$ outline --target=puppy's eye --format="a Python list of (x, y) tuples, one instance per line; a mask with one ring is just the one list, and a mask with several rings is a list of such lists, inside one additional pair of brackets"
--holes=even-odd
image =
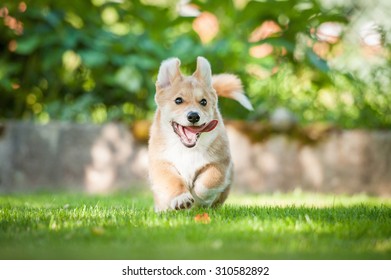
[(180, 97), (179, 97), (175, 99), (175, 103), (178, 105), (182, 103), (183, 103), (183, 99)]
[(206, 99), (202, 99), (200, 102), (200, 103), (202, 106), (206, 106), (207, 104), (207, 100)]

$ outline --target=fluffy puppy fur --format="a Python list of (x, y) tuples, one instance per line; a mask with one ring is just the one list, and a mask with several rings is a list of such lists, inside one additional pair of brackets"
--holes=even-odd
[(190, 76), (184, 76), (179, 69), (180, 61), (177, 57), (163, 61), (160, 67), (157, 79), (155, 100), (157, 104), (157, 109), (150, 133), (149, 146), (149, 174), (154, 195), (155, 211), (163, 211), (173, 209), (189, 209), (195, 205), (206, 206), (214, 206), (222, 204), (226, 199), (229, 192), (233, 174), (233, 166), (230, 153), (228, 140), (223, 121), (218, 108), (218, 95), (234, 99), (251, 111), (252, 105), (244, 94), (241, 82), (235, 75), (227, 74), (212, 76), (210, 64), (204, 57), (198, 57), (196, 71)]

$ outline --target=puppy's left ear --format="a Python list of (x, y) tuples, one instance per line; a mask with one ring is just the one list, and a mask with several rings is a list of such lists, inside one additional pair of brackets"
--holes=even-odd
[(211, 87), (212, 87), (212, 75), (210, 63), (209, 64), (208, 60), (203, 57), (198, 57), (197, 60), (197, 66), (196, 70), (193, 74), (194, 77), (205, 84), (206, 86)]
[(172, 85), (176, 79), (181, 79), (182, 75), (180, 71), (180, 60), (177, 58), (171, 58), (162, 62), (162, 63), (159, 69), (157, 80), (156, 84), (157, 88), (165, 88)]

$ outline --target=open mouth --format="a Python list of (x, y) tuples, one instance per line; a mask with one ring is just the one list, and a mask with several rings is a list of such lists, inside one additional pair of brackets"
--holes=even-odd
[(201, 133), (211, 131), (217, 126), (218, 122), (217, 120), (213, 120), (208, 123), (204, 123), (203, 125), (199, 126), (183, 126), (175, 122), (172, 122), (172, 124), (174, 131), (179, 137), (181, 141), (186, 147), (191, 148), (195, 146), (199, 137)]

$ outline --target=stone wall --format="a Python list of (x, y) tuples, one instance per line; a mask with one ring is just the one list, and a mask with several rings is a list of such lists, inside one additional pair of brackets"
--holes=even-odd
[(391, 132), (384, 132), (376, 131), (370, 132), (354, 130), (350, 131), (335, 131), (329, 134), (327, 138), (315, 144), (304, 144), (297, 140), (292, 140), (285, 136), (275, 136), (262, 143), (251, 143), (246, 136), (229, 127), (229, 133), (231, 141), (233, 157), (236, 164), (236, 184), (242, 186), (244, 190), (253, 192), (264, 191), (271, 192), (275, 190), (284, 191), (291, 191), (298, 187), (304, 190), (328, 193), (362, 193), (391, 196)]
[[(146, 186), (148, 182), (147, 167), (147, 147), (145, 143), (137, 141), (127, 126), (121, 124), (87, 125), (60, 123), (53, 123), (42, 125), (20, 122), (6, 122), (0, 129), (0, 192), (19, 191), (38, 189), (81, 189), (95, 193), (107, 192), (119, 188), (127, 188), (133, 186)], [(303, 190), (330, 193), (364, 193), (387, 196), (391, 196), (391, 131), (333, 131), (324, 139), (316, 143), (307, 144), (280, 134), (269, 137), (261, 142), (254, 142), (232, 125), (227, 125), (235, 167), (235, 177), (234, 188), (239, 191), (254, 192), (290, 191), (299, 188)]]
[(45, 125), (36, 125), (28, 123), (14, 122), (9, 122), (4, 125), (3, 133), (0, 137), (0, 189), (4, 191), (25, 190), (38, 188), (51, 189), (67, 188), (84, 189), (88, 191), (97, 193), (141, 183), (146, 184), (147, 178), (147, 146), (137, 143), (127, 127), (123, 125), (109, 124), (101, 126), (96, 125), (57, 123), (52, 123)]

